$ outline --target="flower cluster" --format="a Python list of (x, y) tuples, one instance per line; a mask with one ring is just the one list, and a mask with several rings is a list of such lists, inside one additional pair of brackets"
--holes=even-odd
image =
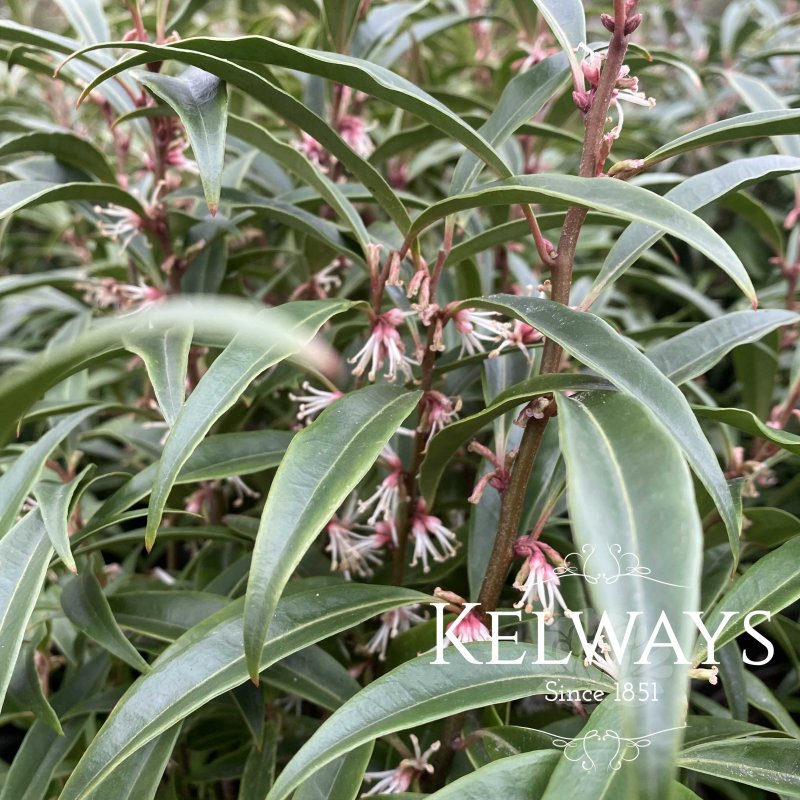
[(434, 770), (433, 766), (429, 762), (430, 757), (440, 749), (440, 742), (436, 741), (422, 753), (418, 738), (412, 733), (410, 737), (413, 748), (413, 753), (409, 752), (396, 768), (389, 770), (374, 772), (367, 772), (364, 779), (369, 782), (378, 781), (373, 787), (362, 795), (363, 797), (384, 794), (400, 794), (408, 790), (415, 778), (425, 774), (432, 774)]
[(514, 554), (525, 558), (514, 582), (514, 587), (522, 592), (522, 596), (518, 602), (514, 604), (515, 609), (525, 607), (526, 613), (532, 613), (534, 600), (538, 600), (544, 613), (545, 622), (549, 624), (553, 621), (556, 602), (567, 616), (571, 613), (559, 589), (560, 580), (555, 568), (566, 566), (565, 561), (555, 549), (531, 535), (519, 537), (514, 546)]

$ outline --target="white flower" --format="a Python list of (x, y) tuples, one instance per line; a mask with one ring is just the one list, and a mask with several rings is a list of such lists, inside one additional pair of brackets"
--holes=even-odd
[(440, 742), (436, 741), (423, 753), (420, 747), (418, 738), (412, 733), (410, 737), (414, 749), (413, 754), (409, 753), (409, 757), (404, 758), (395, 769), (376, 772), (369, 772), (365, 774), (365, 781), (378, 781), (369, 791), (362, 794), (363, 797), (381, 794), (399, 794), (407, 791), (415, 777), (426, 773), (431, 774), (434, 770), (428, 759), (440, 748)]
[(361, 534), (353, 530), (353, 523), (349, 520), (334, 517), (327, 525), (326, 530), (329, 537), (329, 542), (325, 550), (331, 554), (331, 570), (341, 572), (346, 580), (351, 580), (353, 574), (362, 578), (373, 576), (372, 566), (382, 564), (381, 556), (387, 543), (391, 537), (382, 533)]
[(369, 364), (368, 380), (375, 381), (378, 370), (382, 368), (385, 361), (388, 360), (388, 371), (385, 376), (391, 383), (395, 380), (399, 370), (407, 380), (413, 380), (411, 365), (415, 363), (405, 355), (405, 346), (397, 328), (411, 312), (403, 312), (398, 309), (392, 309), (376, 317), (369, 337), (364, 345), (348, 362), (356, 365), (352, 371), (353, 376), (361, 376)]
[(430, 572), (429, 556), (436, 562), (441, 562), (455, 555), (458, 542), (455, 534), (444, 526), (440, 518), (427, 513), (424, 501), (420, 499), (417, 506), (412, 515), (411, 528), (411, 533), (414, 543), (413, 558), (410, 565), (414, 568), (421, 559), (423, 566), (423, 573)]
[[(472, 642), (477, 642), (491, 640), (491, 633), (475, 611), (470, 611), (458, 625), (454, 620), (448, 627), (446, 631), (451, 631), (453, 637), (465, 644)], [(451, 643), (449, 638), (445, 637), (444, 646), (449, 646)]]
[(403, 479), (403, 462), (390, 445), (385, 445), (380, 458), (390, 470), (389, 474), (378, 486), (374, 493), (366, 499), (358, 502), (358, 509), (359, 515), (374, 506), (371, 516), (367, 520), (368, 524), (375, 525), (378, 520), (384, 520), (390, 524), (393, 532), (400, 501), (400, 495)]
[(441, 392), (430, 390), (425, 394), (424, 399), (423, 409), (418, 427), (420, 431), (429, 431), (426, 443), (426, 449), (433, 436), (444, 428), (450, 422), (458, 418), (458, 414), (462, 405), (461, 398), (456, 398), (454, 402)]
[(293, 402), (299, 403), (297, 416), (298, 421), (308, 424), (323, 410), (336, 400), (343, 396), (343, 393), (337, 390), (333, 391), (328, 391), (315, 388), (307, 381), (303, 381), (302, 388), (308, 394), (304, 395), (296, 395), (292, 393), (289, 394), (289, 399)]
[(548, 558), (557, 566), (563, 566), (564, 562), (560, 555), (554, 549), (530, 536), (523, 536), (518, 539), (513, 549), (516, 555), (526, 557), (512, 585), (523, 593), (519, 601), (513, 605), (516, 609), (524, 606), (527, 613), (533, 611), (533, 601), (537, 599), (543, 608), (546, 625), (553, 621), (556, 601), (568, 616), (570, 611), (559, 590), (559, 578)]
[(414, 612), (420, 605), (414, 605), (409, 607), (394, 609), (380, 616), (381, 624), (377, 632), (373, 635), (366, 648), (369, 653), (378, 654), (379, 660), (384, 661), (389, 642), (399, 634), (409, 630), (413, 624), (418, 624), (425, 621), (425, 617)]
[(456, 311), (453, 321), (462, 341), (461, 356), (465, 351), (470, 355), (485, 352), (483, 342), (495, 344), (508, 337), (510, 327), (509, 323), (502, 323), (494, 319), (496, 312), (484, 311), (480, 312), (473, 309), (464, 308)]
[(584, 666), (592, 665), (604, 671), (615, 680), (619, 681), (620, 669), (619, 664), (614, 660), (611, 654), (611, 648), (607, 643), (602, 634), (598, 634), (598, 645), (593, 650), (590, 658), (584, 659)]

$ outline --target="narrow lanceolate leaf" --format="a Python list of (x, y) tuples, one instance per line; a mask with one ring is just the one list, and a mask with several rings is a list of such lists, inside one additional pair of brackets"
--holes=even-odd
[(89, 794), (86, 800), (153, 800), (176, 743), (181, 727), (180, 723), (154, 739), (116, 767), (97, 789)]
[(693, 406), (695, 413), (702, 417), (713, 419), (731, 426), (755, 437), (759, 437), (775, 444), (783, 449), (796, 455), (800, 455), (800, 436), (775, 428), (770, 427), (756, 417), (752, 412), (737, 408), (719, 408), (704, 406)]
[(310, 544), (374, 463), (385, 445), (415, 407), (421, 394), (379, 384), (345, 395), (324, 411), (315, 422), (294, 437), (274, 478), (261, 518), (250, 570), (245, 606), (244, 642), (251, 679), (257, 681), (261, 648), (283, 589)]
[(545, 374), (536, 376), (513, 386), (500, 393), (485, 409), (448, 425), (432, 438), (421, 466), (420, 475), (420, 489), (430, 504), (433, 500), (440, 480), (449, 461), (462, 445), (477, 434), (494, 419), (539, 395), (558, 391), (600, 389), (609, 388), (608, 382), (595, 376), (576, 374)]
[(35, 654), (47, 632), (44, 625), (36, 625), (32, 635), (30, 629), (21, 647), (7, 690), (7, 696), (17, 708), (33, 714), (36, 719), (50, 730), (60, 736), (64, 734), (59, 718), (45, 696), (41, 683), (41, 679), (36, 667)]
[(88, 43), (96, 43), (108, 41), (110, 36), (101, 0), (55, 0), (82, 41)]
[(38, 598), (52, 551), (39, 511), (33, 511), (16, 524), (0, 542), (0, 643), (0, 708), (4, 698), (22, 642), (26, 626)]
[(160, 60), (174, 60), (192, 65), (212, 73), (261, 102), (273, 113), (277, 114), (308, 133), (345, 166), (371, 193), (371, 199), (383, 208), (396, 225), (404, 231), (410, 223), (410, 218), (403, 204), (384, 178), (372, 165), (355, 153), (329, 125), (301, 102), (252, 71), (243, 67), (231, 60), (215, 57), (206, 53), (152, 45), (139, 42), (128, 42), (123, 45), (125, 49), (144, 50), (143, 55), (127, 59), (108, 69), (91, 81), (83, 98), (99, 85), (125, 69)]
[(77, 628), (96, 641), (107, 651), (119, 658), (140, 672), (149, 672), (149, 666), (119, 628), (100, 585), (94, 574), (88, 570), (66, 583), (61, 596), (61, 605), (67, 617)]
[(649, 360), (601, 319), (587, 312), (577, 312), (548, 300), (502, 295), (494, 295), (488, 298), (465, 301), (462, 306), (484, 308), (513, 316), (533, 326), (555, 341), (578, 360), (595, 370), (620, 389), (644, 403), (681, 446), (686, 457), (713, 499), (725, 524), (734, 556), (738, 558), (739, 544), (739, 527), (735, 505), (728, 485), (713, 450), (708, 443), (684, 396)]
[(559, 752), (551, 749), (534, 751), (500, 759), (454, 781), (432, 795), (427, 795), (428, 800), (483, 800), (496, 797), (505, 800), (528, 800), (532, 797), (541, 797), (560, 757)]
[(690, 748), (682, 753), (679, 762), (680, 766), (686, 769), (756, 787), (788, 797), (800, 797), (800, 774), (797, 769), (798, 757), (798, 743), (794, 740), (762, 739), (747, 739), (707, 743)]
[(339, 800), (355, 800), (362, 785), (365, 772), (372, 754), (374, 743), (368, 742), (327, 764), (308, 778), (294, 793), (292, 800), (328, 800), (332, 798)]
[(647, 355), (656, 366), (676, 384), (680, 384), (702, 375), (738, 345), (755, 342), (775, 329), (800, 321), (800, 315), (790, 311), (779, 309), (766, 309), (755, 311), (737, 311), (702, 323), (657, 345), (648, 351)]
[[(731, 192), (757, 181), (765, 180), (800, 171), (800, 159), (787, 156), (773, 156), (738, 159), (711, 170), (690, 177), (665, 194), (665, 198), (689, 211), (694, 211)], [(662, 233), (646, 225), (635, 223), (624, 231), (608, 254), (588, 294), (581, 303), (582, 307), (588, 308), (600, 294), (622, 275), (646, 250), (661, 238)]]
[(195, 67), (189, 67), (179, 76), (173, 77), (154, 72), (135, 73), (136, 79), (158, 98), (171, 107), (177, 113), (183, 124), (199, 171), (207, 204), (212, 214), (216, 214), (219, 203), (225, 150), (228, 98), (226, 86), (218, 77)]
[(270, 342), (272, 350), (302, 353), (302, 359), (324, 371), (331, 366), (330, 352), (317, 344), (309, 343), (309, 334), (294, 328), (295, 319), (283, 317), (282, 310), (296, 307), (292, 304), (265, 312), (245, 301), (239, 301), (218, 296), (212, 299), (171, 300), (140, 311), (136, 314), (103, 321), (79, 336), (73, 341), (49, 348), (44, 352), (29, 357), (0, 376), (0, 407), (4, 408), (0, 420), (0, 443), (5, 443), (15, 430), (18, 421), (47, 391), (72, 374), (124, 352), (121, 348), (122, 339), (145, 324), (162, 331), (181, 325), (193, 325), (197, 335), (213, 342), (227, 342), (237, 336), (241, 345), (252, 344), (259, 355), (266, 353), (264, 342)]
[(102, 151), (91, 142), (70, 131), (55, 130), (49, 131), (34, 131), (14, 137), (0, 144), (0, 157), (29, 152), (40, 152), (49, 154), (61, 161), (76, 167), (98, 177), (102, 181), (113, 184), (116, 180), (116, 175)]
[(313, 165), (306, 156), (296, 148), (281, 141), (265, 128), (251, 121), (231, 114), (228, 125), (231, 135), (242, 139), (274, 159), (304, 182), (315, 188), (325, 200), (347, 224), (357, 239), (366, 256), (366, 246), (371, 240), (360, 215), (338, 186)]
[[(712, 631), (717, 629), (726, 611), (735, 612), (735, 616), (726, 624), (715, 645), (718, 649), (744, 632), (744, 621), (748, 613), (756, 610), (776, 613), (800, 599), (800, 572), (796, 569), (800, 555), (800, 537), (794, 537), (780, 547), (762, 557), (734, 582), (731, 587), (708, 614), (705, 623), (707, 629)], [(699, 663), (705, 658), (706, 648), (701, 639), (696, 646), (692, 662)], [(765, 617), (757, 616), (750, 622), (753, 627), (763, 621)], [(757, 655), (751, 655), (751, 659), (758, 659)]]
[(738, 141), (760, 137), (768, 137), (786, 134), (800, 134), (800, 109), (775, 108), (774, 110), (758, 111), (737, 116), (709, 124), (686, 134), (659, 148), (645, 158), (645, 167), (666, 159), (695, 149), (733, 141)]
[(18, 180), (0, 184), (0, 220), (22, 209), (54, 202), (67, 201), (85, 201), (93, 204), (110, 203), (126, 208), (144, 218), (146, 214), (140, 203), (129, 193), (114, 185), (98, 183), (73, 183), (63, 184), (34, 180)]
[(69, 518), (72, 499), (78, 487), (88, 472), (94, 470), (91, 465), (67, 483), (59, 483), (51, 481), (41, 481), (34, 487), (34, 495), (39, 506), (48, 535), (57, 554), (67, 568), (75, 574), (77, 569), (71, 552), (69, 538)]
[(160, 409), (164, 418), (170, 427), (174, 424), (185, 397), (185, 386), (188, 363), (188, 356), (193, 334), (193, 327), (185, 325), (161, 331), (143, 329), (135, 331), (124, 339), (126, 348), (140, 357), (144, 363)]
[(723, 269), (755, 304), (755, 291), (743, 264), (727, 242), (698, 217), (677, 204), (646, 189), (610, 178), (585, 178), (563, 175), (523, 175), (495, 182), (476, 190), (451, 197), (431, 205), (415, 219), (406, 237), (406, 246), (427, 227), (442, 218), (467, 209), (528, 203), (565, 203), (607, 213), (632, 222), (639, 222), (685, 241)]
[(268, 309), (260, 314), (266, 320), (273, 317), (292, 338), (293, 343), (285, 339), (257, 346), (247, 338), (237, 337), (212, 364), (181, 409), (166, 441), (149, 503), (146, 542), (148, 547), (152, 546), (168, 496), (181, 469), (199, 443), (225, 411), (231, 408), (254, 378), (269, 367), (297, 353), (314, 337), (321, 326), (336, 314), (353, 307), (353, 303), (345, 300), (327, 300), (323, 301), (300, 301), (283, 305), (279, 310)]
[[(783, 98), (776, 94), (768, 84), (762, 80), (730, 70), (724, 73), (732, 87), (740, 96), (746, 105), (754, 112), (773, 112), (779, 110), (788, 110), (788, 104)], [(769, 135), (774, 145), (779, 152), (800, 158), (800, 136), (794, 135), (777, 135), (771, 132)], [(795, 133), (800, 132), (795, 128)]]
[[(675, 441), (640, 402), (624, 394), (598, 392), (558, 400), (559, 433), (567, 467), (567, 495), (574, 538), (593, 574), (613, 576), (623, 570), (620, 580), (590, 582), (588, 589), (596, 609), (606, 611), (616, 630), (624, 630), (630, 612), (640, 612), (631, 643), (620, 664), (620, 684), (644, 682), (654, 687), (656, 698), (618, 702), (623, 730), (619, 734), (633, 739), (666, 730), (652, 739), (652, 746), (640, 753), (633, 767), (633, 780), (648, 787), (653, 800), (668, 796), (685, 709), (686, 669), (672, 663), (680, 660), (671, 649), (649, 657), (646, 664), (638, 664), (649, 633), (656, 628), (662, 613), (670, 620), (677, 642), (687, 658), (694, 641), (695, 629), (686, 613), (697, 610), (703, 536), (690, 473)], [(623, 574), (627, 562), (651, 571), (647, 576)]]
[(361, 5), (360, 0), (323, 0), (322, 5), (326, 26), (335, 50), (340, 53), (345, 53), (349, 51), (352, 38), (358, 22)]
[[(611, 680), (597, 669), (584, 666), (577, 656), (560, 665), (537, 665), (534, 645), (499, 643), (499, 657), (505, 664), (490, 664), (491, 646), (489, 642), (467, 644), (466, 649), (481, 665), (470, 664), (461, 654), (448, 655), (448, 663), (431, 666), (435, 654), (429, 653), (407, 662), (368, 685), (332, 715), (315, 733), (288, 764), (267, 796), (267, 800), (283, 800), (312, 772), (358, 746), (381, 736), (435, 721), (461, 711), (547, 692), (547, 681), (557, 680), (567, 692), (571, 689), (594, 689), (608, 692), (612, 685)], [(543, 649), (544, 658), (554, 660), (554, 653)]]
[[(505, 87), (492, 114), (478, 131), (496, 148), (507, 141), (514, 132), (541, 110), (545, 103), (549, 101), (565, 82), (567, 76), (566, 61), (563, 56), (554, 56), (545, 59), (530, 69), (514, 77)], [(452, 195), (461, 193), (470, 187), (481, 170), (483, 164), (472, 152), (464, 152), (456, 166), (448, 194)]]
[[(220, 480), (233, 475), (241, 476), (275, 467), (279, 464), (293, 436), (292, 432), (266, 430), (221, 434), (210, 437), (201, 442), (181, 469), (175, 480), (175, 485), (211, 480)], [(159, 467), (157, 461), (136, 474), (101, 505), (90, 519), (90, 524), (127, 510), (151, 491)]]
[(551, 30), (556, 39), (569, 60), (572, 73), (578, 78), (583, 78), (579, 62), (579, 58), (576, 52), (578, 45), (587, 42), (586, 25), (583, 4), (580, 0), (534, 0), (535, 5)]
[(388, 102), (413, 114), (435, 126), (473, 152), (502, 175), (509, 175), (510, 171), (501, 155), (478, 133), (445, 105), (420, 88), (416, 84), (377, 64), (349, 56), (294, 46), (287, 43), (261, 36), (247, 36), (231, 39), (198, 37), (175, 43), (174, 48), (200, 51), (222, 58), (257, 62), (294, 69), (338, 82)]
[[(156, 659), (149, 674), (139, 678), (123, 696), (76, 766), (60, 796), (60, 800), (85, 800), (101, 782), (129, 756), (211, 700), (245, 682), (248, 677), (242, 646), (242, 601), (235, 601), (182, 636)], [(260, 668), (264, 669), (292, 653), (393, 608), (428, 601), (426, 596), (412, 590), (382, 586), (346, 584), (297, 592), (281, 601), (264, 647)]]
[(6, 472), (0, 478), (0, 539), (4, 535), (15, 519), (25, 499), (32, 489), (39, 477), (48, 458), (64, 438), (96, 411), (98, 407), (91, 407), (74, 413), (63, 419), (54, 427), (48, 431), (16, 458)]

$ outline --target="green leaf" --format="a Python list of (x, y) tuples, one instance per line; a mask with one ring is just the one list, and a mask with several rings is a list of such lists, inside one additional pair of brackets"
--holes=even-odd
[(73, 573), (77, 573), (77, 568), (70, 548), (69, 525), (69, 517), (72, 500), (78, 487), (88, 473), (94, 469), (91, 464), (78, 475), (67, 483), (60, 483), (49, 481), (41, 481), (33, 488), (48, 535), (57, 554), (67, 568)]
[[(720, 624), (726, 611), (735, 612), (716, 641), (715, 647), (720, 648), (744, 632), (744, 620), (750, 611), (761, 610), (776, 613), (800, 598), (800, 574), (797, 570), (797, 564), (800, 557), (800, 537), (796, 537), (761, 558), (734, 582), (712, 610), (708, 614), (704, 624), (709, 631), (715, 631)], [(694, 664), (702, 663), (706, 654), (706, 648), (702, 639), (697, 642), (692, 660)], [(764, 620), (758, 616), (751, 624), (755, 625)]]
[[(410, 219), (405, 208), (387, 182), (375, 168), (355, 153), (330, 126), (298, 100), (255, 73), (224, 57), (219, 58), (203, 53), (169, 47), (160, 47), (139, 42), (128, 42), (121, 45), (126, 49), (144, 50), (143, 55), (127, 59), (109, 68), (91, 82), (82, 98), (84, 98), (97, 86), (125, 69), (164, 59), (182, 61), (217, 75), (231, 85), (250, 95), (263, 104), (272, 112), (279, 115), (308, 133), (345, 166), (369, 191), (373, 200), (381, 206), (400, 229), (405, 230), (410, 224)], [(229, 58), (234, 59), (238, 57), (235, 50)], [(74, 57), (84, 57), (85, 53), (78, 53)], [(224, 45), (224, 40), (214, 40)]]
[(697, 745), (683, 752), (679, 760), (680, 766), (689, 770), (726, 779), (793, 797), (800, 796), (800, 775), (797, 770), (798, 745), (796, 741), (771, 739), (742, 739)]
[(800, 110), (796, 109), (775, 108), (771, 110), (753, 112), (718, 121), (689, 132), (654, 151), (644, 159), (646, 167), (680, 154), (696, 149), (729, 142), (761, 137), (800, 133)]
[(713, 499), (726, 526), (732, 551), (737, 559), (739, 547), (739, 526), (736, 510), (730, 490), (716, 457), (683, 395), (645, 356), (601, 319), (587, 312), (577, 312), (548, 300), (502, 295), (494, 295), (488, 298), (465, 301), (461, 306), (485, 308), (513, 316), (533, 326), (562, 346), (567, 352), (605, 377), (621, 390), (643, 402), (680, 444), (686, 457)]
[(755, 437), (765, 439), (796, 455), (800, 455), (800, 436), (782, 431), (783, 430), (770, 427), (757, 418), (752, 412), (737, 408), (719, 408), (704, 406), (693, 406), (694, 412), (700, 416), (716, 420), (738, 429)]
[(366, 256), (366, 245), (370, 243), (370, 236), (359, 214), (337, 185), (313, 165), (308, 158), (295, 148), (279, 140), (265, 128), (251, 121), (234, 115), (230, 115), (228, 125), (230, 133), (255, 147), (275, 160), (306, 183), (318, 190), (321, 196), (347, 224), (359, 242)]
[[(212, 480), (220, 480), (233, 475), (241, 476), (269, 469), (279, 464), (293, 436), (293, 432), (268, 430), (221, 434), (207, 438), (200, 443), (183, 466), (175, 480), (175, 485)], [(136, 474), (100, 506), (90, 519), (90, 525), (126, 510), (148, 494), (151, 490), (159, 468), (157, 461)]]
[(23, 643), (7, 689), (7, 697), (19, 708), (26, 712), (32, 712), (37, 720), (60, 737), (64, 734), (59, 718), (45, 696), (35, 662), (35, 654), (47, 632), (44, 625), (37, 625), (34, 632)]
[[(742, 665), (746, 690), (744, 701), (756, 708), (779, 728), (795, 739), (800, 739), (800, 727), (793, 719), (791, 714), (782, 703), (756, 675), (749, 671), (744, 669)], [(735, 647), (738, 654), (738, 649), (733, 643), (727, 647)]]
[(433, 437), (427, 449), (420, 471), (420, 490), (427, 500), (432, 503), (442, 476), (449, 461), (463, 443), (477, 435), (489, 422), (527, 402), (537, 395), (558, 391), (609, 388), (606, 381), (589, 375), (573, 374), (545, 374), (536, 376), (515, 385), (500, 393), (484, 410), (449, 424)]
[(96, 577), (90, 570), (84, 570), (81, 575), (70, 580), (65, 586), (61, 595), (61, 605), (68, 619), (80, 630), (100, 644), (103, 648), (140, 672), (148, 672), (150, 668), (148, 664), (121, 631), (109, 606), (108, 602)]
[(338, 53), (345, 53), (349, 51), (351, 42), (359, 19), (361, 4), (360, 0), (323, 0), (322, 5), (325, 23), (335, 49)]
[(353, 303), (346, 300), (326, 300), (322, 301), (299, 301), (282, 305), (279, 309), (267, 309), (260, 314), (262, 320), (268, 324), (280, 325), (289, 338), (258, 345), (241, 335), (234, 339), (209, 368), (182, 407), (166, 440), (149, 503), (146, 539), (147, 548), (152, 547), (169, 494), (181, 469), (200, 442), (223, 413), (232, 407), (255, 377), (273, 365), (297, 353), (310, 342), (322, 325), (335, 315), (353, 307)]
[(578, 45), (587, 42), (586, 25), (583, 4), (580, 0), (534, 0), (535, 5), (551, 30), (555, 38), (568, 58), (573, 75), (581, 79), (582, 86), (582, 72), (576, 52)]
[[(754, 182), (773, 178), (800, 171), (800, 159), (783, 156), (763, 156), (747, 159), (739, 159), (710, 170), (691, 176), (665, 194), (665, 198), (689, 211), (694, 211), (733, 191)], [(645, 225), (634, 223), (623, 232), (608, 254), (589, 292), (582, 302), (582, 308), (588, 308), (600, 294), (622, 275), (645, 251), (661, 238), (661, 233)], [(748, 294), (747, 285), (740, 284), (741, 288)]]
[(116, 175), (104, 154), (90, 141), (81, 137), (70, 131), (53, 130), (51, 131), (34, 131), (7, 140), (0, 145), (0, 158), (12, 155), (29, 152), (40, 152), (48, 154), (61, 161), (96, 176), (102, 181), (111, 184), (116, 183)]
[[(135, 681), (119, 702), (76, 766), (60, 796), (60, 800), (84, 800), (122, 762), (150, 741), (211, 700), (248, 680), (242, 644), (242, 601), (235, 601), (182, 636), (151, 664), (151, 672)], [(300, 591), (281, 600), (262, 654), (261, 669), (265, 669), (290, 654), (390, 609), (428, 600), (426, 596), (411, 590), (391, 587), (346, 584)]]
[(98, 788), (87, 796), (87, 800), (153, 800), (170, 759), (181, 729), (181, 724), (177, 724), (171, 729), (155, 738), (114, 769)]
[[(559, 396), (557, 420), (567, 469), (567, 495), (574, 540), (585, 558), (584, 569), (601, 576), (613, 576), (624, 570), (620, 581), (589, 581), (588, 590), (596, 609), (607, 612), (616, 630), (624, 630), (630, 612), (640, 612), (635, 625), (647, 634), (634, 635), (620, 666), (619, 684), (647, 684), (655, 688), (656, 699), (617, 702), (622, 724), (621, 736), (634, 738), (662, 731), (635, 761), (632, 769), (641, 786), (649, 785), (653, 800), (667, 796), (680, 739), (679, 732), (685, 713), (685, 692), (687, 669), (678, 665), (679, 656), (670, 648), (649, 656), (647, 664), (637, 664), (649, 633), (655, 629), (662, 614), (666, 614), (682, 652), (688, 657), (697, 632), (686, 612), (695, 611), (698, 605), (703, 536), (690, 473), (675, 441), (638, 401), (623, 394), (595, 392), (572, 399)], [(651, 570), (648, 576), (623, 574), (627, 563)]]
[(249, 575), (245, 606), (244, 642), (251, 678), (257, 682), (261, 646), (267, 633), (277, 603), (286, 584), (311, 543), (374, 463), (385, 445), (417, 404), (421, 394), (379, 384), (345, 395), (323, 411), (319, 417), (292, 440), (274, 478), (261, 518)]
[(26, 627), (39, 595), (52, 552), (50, 542), (38, 511), (32, 511), (17, 523), (0, 542), (0, 564), (4, 565), (0, 573), (0, 650), (3, 654), (0, 664), (0, 708), (3, 702), (22, 642)]
[[(755, 112), (772, 112), (780, 110), (788, 110), (788, 103), (774, 92), (770, 86), (762, 80), (733, 71), (729, 70), (724, 72), (726, 78), (748, 107)], [(777, 150), (786, 155), (800, 157), (800, 136), (776, 136), (777, 130), (768, 134)], [(792, 133), (800, 133), (796, 126)]]
[(793, 312), (777, 309), (733, 312), (704, 322), (653, 347), (646, 353), (651, 361), (676, 384), (681, 384), (703, 374), (734, 348), (742, 344), (751, 343), (780, 327), (793, 324), (800, 320), (800, 315)]
[[(565, 59), (561, 56), (547, 58), (515, 77), (506, 84), (494, 110), (489, 118), (478, 130), (493, 146), (498, 147), (507, 141), (519, 127), (526, 123), (545, 106), (564, 84), (566, 79)], [(473, 184), (482, 167), (478, 158), (471, 152), (465, 152), (455, 167), (448, 195), (454, 195), (463, 192)]]
[(259, 742), (259, 746), (252, 749), (246, 760), (239, 789), (238, 800), (263, 800), (265, 793), (274, 781), (275, 766), (277, 758), (277, 747), (280, 736), (280, 726), (277, 721), (264, 726)]
[(140, 203), (130, 194), (117, 186), (99, 183), (73, 183), (63, 184), (34, 180), (18, 180), (0, 184), (0, 220), (20, 210), (54, 202), (83, 201), (95, 204), (100, 203), (110, 203), (130, 210), (142, 217), (147, 215)]
[(226, 86), (218, 77), (195, 67), (189, 67), (179, 76), (173, 77), (154, 72), (137, 72), (134, 77), (159, 99), (170, 106), (177, 113), (183, 124), (199, 170), (207, 204), (212, 215), (216, 215), (219, 204), (225, 150), (228, 98)]
[(311, 775), (294, 793), (293, 800), (328, 800), (332, 798), (339, 800), (356, 800), (373, 750), (373, 742), (368, 742), (341, 757), (329, 763)]
[(552, 750), (537, 750), (518, 755), (500, 759), (454, 781), (433, 794), (426, 796), (431, 800), (484, 800), (496, 797), (506, 800), (528, 800), (532, 797), (541, 797), (561, 754)]
[(179, 325), (194, 325), (196, 336), (202, 337), (205, 344), (225, 342), (237, 336), (241, 346), (252, 345), (260, 355), (265, 352), (264, 341), (271, 342), (272, 350), (302, 354), (302, 359), (324, 371), (330, 368), (330, 353), (320, 346), (309, 342), (309, 335), (293, 332), (293, 318), (287, 319), (282, 313), (284, 309), (296, 309), (295, 304), (287, 304), (280, 309), (270, 309), (267, 314), (248, 302), (219, 296), (212, 299), (195, 297), (190, 300), (176, 299), (143, 309), (136, 314), (102, 321), (75, 339), (26, 358), (20, 365), (6, 371), (0, 379), (0, 401), (4, 412), (0, 419), (0, 443), (7, 441), (23, 414), (51, 388), (70, 375), (121, 353), (121, 341), (124, 336), (144, 325), (150, 325), (153, 329), (166, 330)]
[(609, 213), (632, 222), (643, 223), (685, 241), (723, 269), (755, 305), (755, 291), (744, 267), (732, 248), (701, 219), (673, 202), (646, 189), (611, 178), (585, 178), (563, 175), (523, 175), (491, 183), (476, 190), (447, 198), (431, 205), (416, 217), (406, 236), (406, 245), (410, 244), (425, 228), (442, 218), (467, 209), (553, 201)]
[(163, 416), (169, 426), (173, 426), (184, 401), (188, 358), (193, 332), (192, 326), (177, 326), (163, 331), (155, 331), (144, 328), (133, 332), (123, 339), (126, 348), (140, 357), (144, 363), (159, 406)]
[(57, 5), (59, 6), (82, 41), (89, 43), (107, 42), (110, 36), (101, 0), (56, 0)]
[[(534, 663), (534, 657), (528, 652), (530, 645), (499, 643), (499, 658), (508, 662), (525, 655), (520, 664), (489, 664), (491, 643), (482, 642), (466, 645), (467, 651), (482, 664), (477, 667), (458, 653), (446, 664), (432, 666), (433, 655), (429, 653), (405, 663), (369, 684), (324, 722), (288, 764), (267, 796), (267, 800), (282, 800), (313, 771), (360, 745), (381, 736), (430, 722), (466, 710), (547, 692), (546, 683), (556, 678), (566, 689), (595, 689), (607, 692), (611, 686), (610, 680), (596, 669), (584, 667), (577, 658), (560, 665), (543, 665)], [(553, 659), (554, 654), (545, 650), (545, 658)]]
[(63, 419), (17, 457), (0, 479), (0, 538), (4, 536), (16, 518), (24, 501), (38, 480), (46, 462), (58, 445), (78, 426), (98, 410), (97, 405), (74, 413)]

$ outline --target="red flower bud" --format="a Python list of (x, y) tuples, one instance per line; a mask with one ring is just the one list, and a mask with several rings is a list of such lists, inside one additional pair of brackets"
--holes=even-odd
[(600, 17), (601, 22), (603, 25), (609, 32), (614, 33), (615, 29), (615, 22), (614, 17), (606, 13), (602, 13)]
[(624, 31), (625, 36), (629, 35), (635, 31), (638, 28), (642, 21), (642, 14), (635, 14), (627, 20), (625, 24)]

